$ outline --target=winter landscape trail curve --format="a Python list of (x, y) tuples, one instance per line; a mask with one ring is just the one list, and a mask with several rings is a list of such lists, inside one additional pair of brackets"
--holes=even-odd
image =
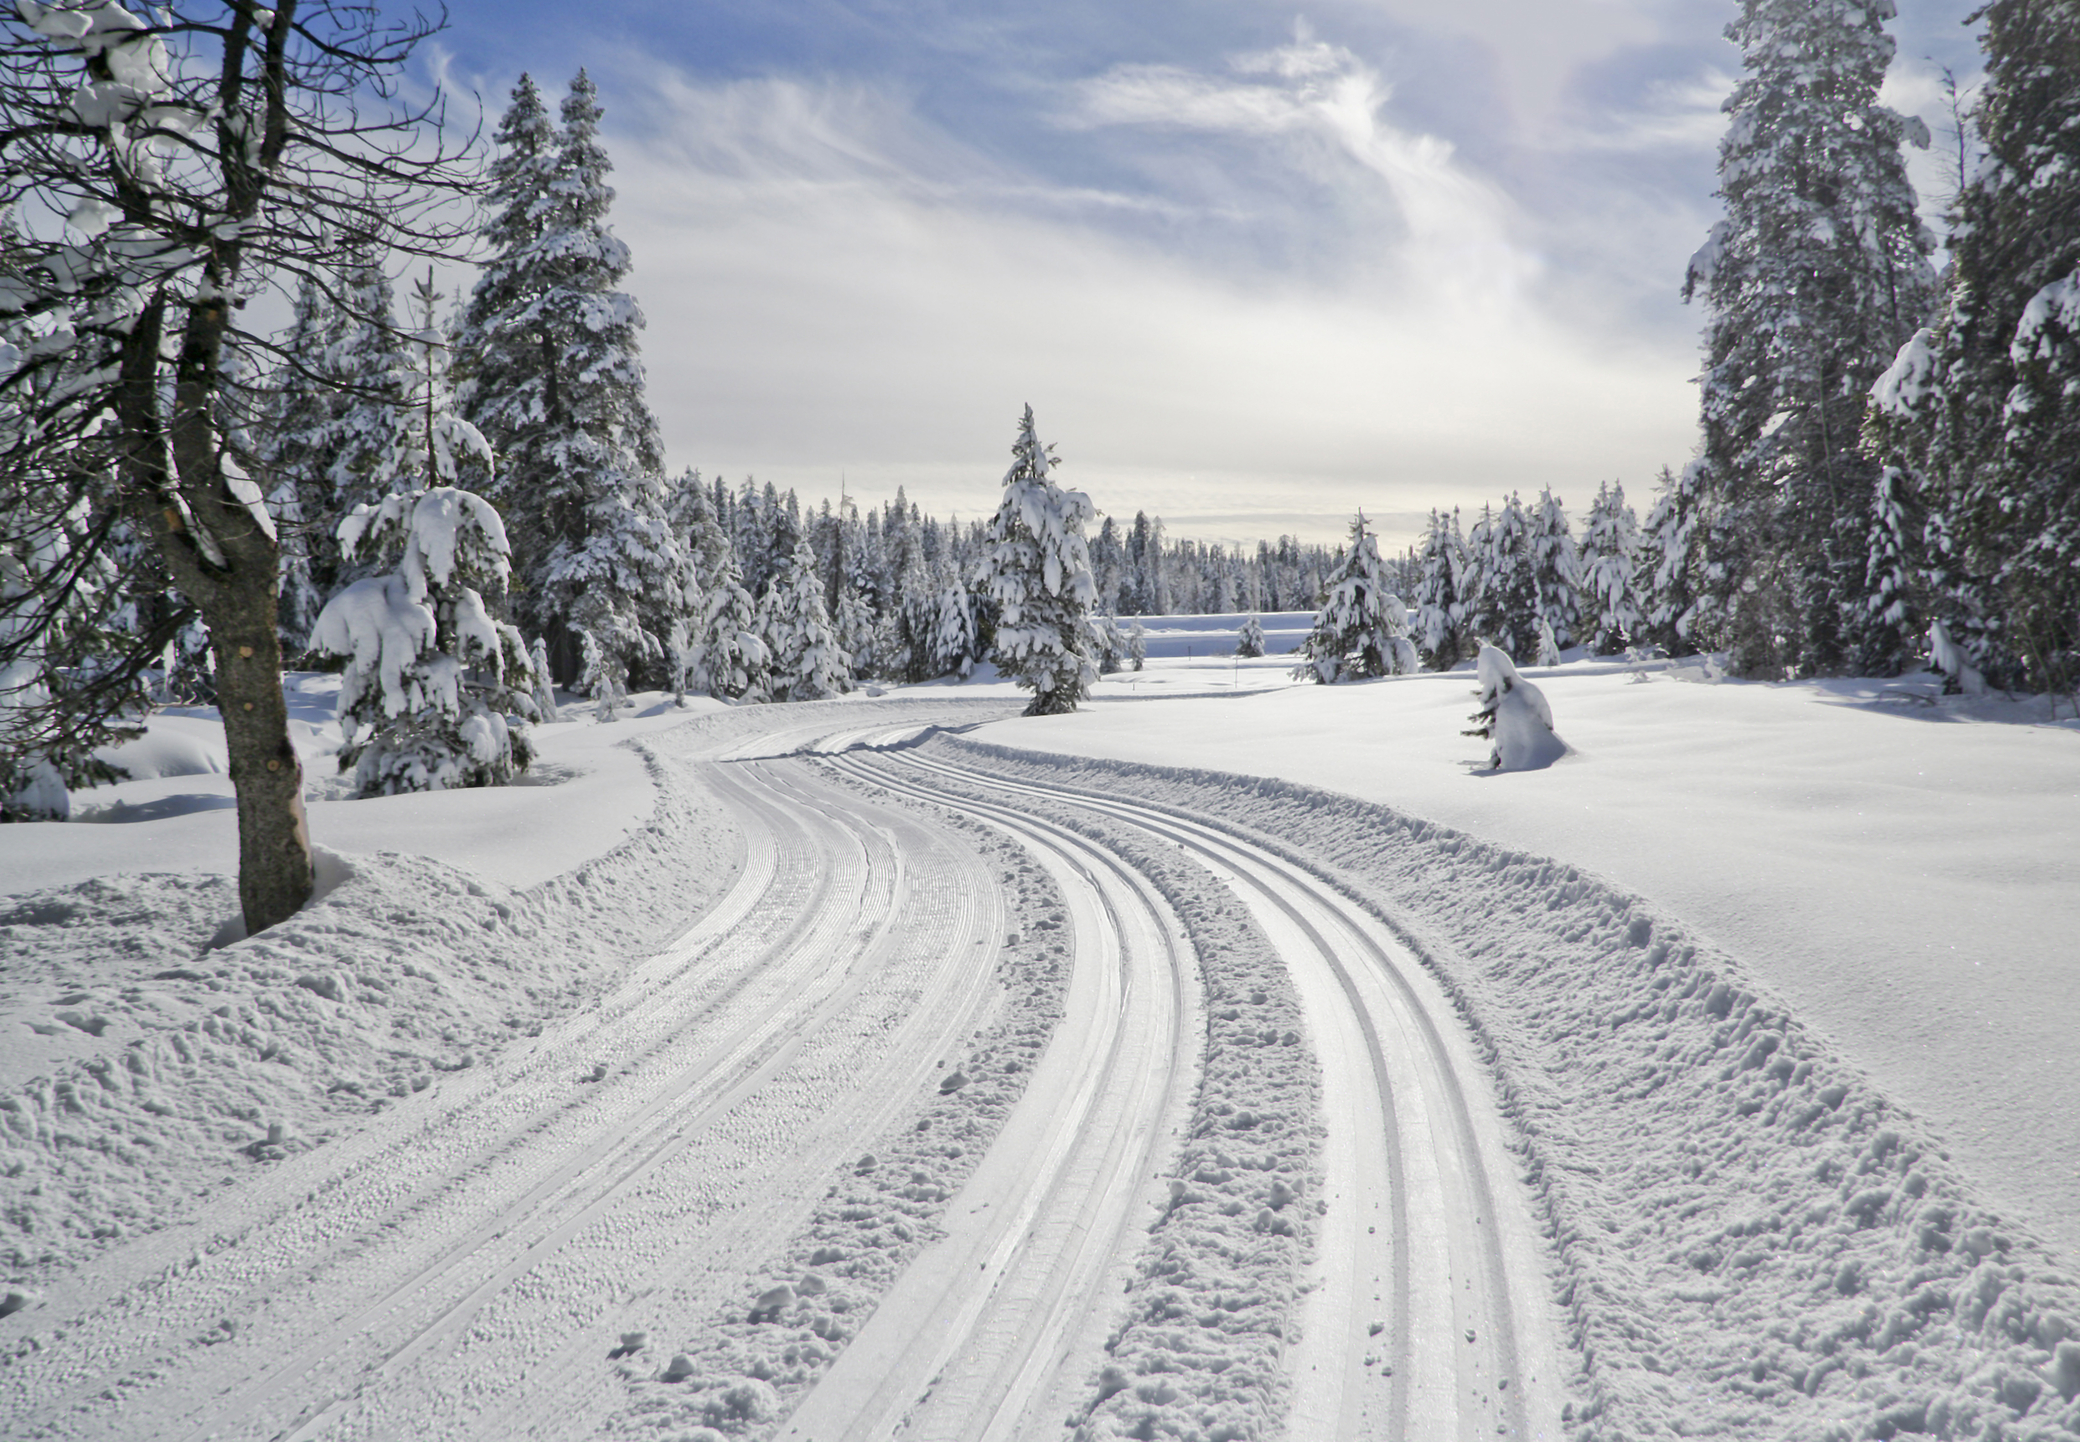
[(1067, 902), (1075, 962), (1061, 1025), (998, 1139), (945, 1216), (946, 1236), (916, 1261), (779, 1435), (808, 1442), (879, 1438), (990, 1439), (1057, 1435), (1060, 1415), (1099, 1367), (1111, 1303), (1158, 1194), (1156, 1171), (1175, 1139), (1191, 1089), (1198, 1004), (1189, 942), (1169, 908), (1146, 880), (1089, 839), (1010, 808), (941, 795), (844, 760), (840, 769), (902, 793), (967, 812), (1019, 839), (1053, 874)]
[(56, 1288), (39, 1318), (37, 1346), (15, 1358), (0, 1398), (0, 1428), (11, 1437), (314, 1437), (572, 1435), (621, 1404), (622, 1384), (605, 1359), (624, 1333), (722, 1306), (806, 1214), (857, 1145), (930, 1085), (934, 1068), (987, 1002), (991, 957), (1005, 926), (998, 890), (971, 847), (908, 812), (835, 793), (813, 776), (724, 767), (717, 779), (745, 824), (748, 851), (737, 883), (710, 915), (587, 1010), (492, 1064), (460, 1073), (376, 1118), (357, 1136), (271, 1167), (193, 1226), (172, 1228), (109, 1254)]
[(1076, 806), (1144, 829), (1183, 849), (1235, 889), (1288, 963), (1309, 1017), (1324, 1070), (1326, 1203), (1317, 1276), (1291, 1358), (1295, 1403), (1289, 1435), (1297, 1439), (1559, 1437), (1562, 1404), (1559, 1341), (1547, 1273), (1527, 1191), (1518, 1185), (1482, 1067), (1442, 992), (1378, 919), (1306, 869), (1215, 824), (1122, 797), (1072, 793), (1010, 781), (907, 747), (847, 762), (908, 790), (924, 782), (978, 789), (1015, 805)]

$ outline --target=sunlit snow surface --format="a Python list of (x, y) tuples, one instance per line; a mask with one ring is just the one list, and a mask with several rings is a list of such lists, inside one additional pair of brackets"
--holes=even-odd
[(1959, 1161), (2069, 1259), (2080, 1259), (2080, 926), (2080, 726), (2066, 706), (2053, 722), (2043, 701), (1937, 699), (1933, 678), (1757, 684), (1718, 680), (1699, 662), (1632, 670), (1620, 658), (1529, 669), (1574, 753), (1544, 772), (1487, 774), (1485, 742), (1462, 735), (1475, 704), (1471, 671), (1250, 692), (1251, 678), (1275, 682), (1279, 656), (1240, 664), (1234, 689), (1217, 661), (1156, 662), (1126, 694), (1201, 691), (1164, 706), (1102, 705), (1120, 678), (1100, 687), (1100, 702), (1073, 716), (1011, 720), (980, 729), (975, 739), (1035, 750), (1272, 776), (1350, 794), (1599, 873), (1703, 933), (1942, 1134)]

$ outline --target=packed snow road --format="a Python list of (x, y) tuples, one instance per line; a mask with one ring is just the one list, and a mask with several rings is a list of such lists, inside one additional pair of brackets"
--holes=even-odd
[[(742, 870), (718, 906), (586, 1011), (372, 1119), (357, 1135), (270, 1166), (194, 1220), (110, 1251), (51, 1290), (0, 1382), (0, 1430), (10, 1437), (473, 1438), (718, 1434), (795, 1440), (1050, 1438), (1128, 1386), (1161, 1399), (1161, 1378), (1108, 1378), (1124, 1312), (1193, 1116), (1225, 1109), (1200, 1068), (1212, 1028), (1193, 933), (1120, 839), (1123, 829), (1190, 862), (1245, 906), (1289, 973), (1321, 1064), (1326, 1134), (1305, 1287), (1281, 1331), (1290, 1438), (1558, 1436), (1560, 1364), (1542, 1255), (1482, 1066), (1443, 995), (1377, 919), (1300, 865), (1176, 809), (1013, 781), (912, 748), (914, 719), (837, 731), (831, 710), (734, 747), (709, 772), (747, 838)], [(926, 1134), (948, 1097), (980, 1093), (985, 1065), (1008, 1100), (973, 1156), (945, 1146), (950, 1181), (909, 1173), (919, 1236), (860, 1192), (892, 1135)], [(1003, 957), (1061, 966), (1058, 1009), (1021, 1055), (977, 1040), (1007, 1034)], [(802, 1244), (829, 1212), (902, 1260), (872, 1284), (841, 1247)], [(792, 1323), (798, 1345), (737, 1346), (746, 1318), (761, 1339)], [(1029, 872), (1060, 905), (1035, 921)]]

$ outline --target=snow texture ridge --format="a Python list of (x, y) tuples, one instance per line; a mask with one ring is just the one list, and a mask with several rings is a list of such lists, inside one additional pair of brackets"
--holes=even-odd
[(2039, 1242), (1992, 1213), (1926, 1130), (1741, 975), (1731, 960), (1596, 876), (1368, 803), (1288, 782), (1039, 755), (950, 739), (932, 743), (1059, 788), (1136, 794), (1231, 826), (1310, 865), (1393, 925), (1446, 985), (1491, 1061), (1526, 1171), (1543, 1202), (1580, 1369), (1567, 1421), (1581, 1441), (1685, 1435), (1797, 1437), (1840, 1442), (1910, 1433), (1991, 1439), (2080, 1437), (2080, 1289)]
[[(803, 1233), (751, 1275), (756, 1279), (737, 1304), (620, 1368), (630, 1393), (621, 1421), (624, 1432), (690, 1427), (693, 1442), (768, 1436), (819, 1379), (910, 1260), (943, 1234), (937, 1219), (989, 1148), (1062, 1015), (1068, 945), (1060, 932), (1063, 901), (1053, 882), (1021, 849), (957, 814), (934, 810), (935, 821), (975, 834), (976, 847), (1000, 860), (1017, 942), (1002, 948), (997, 972), (1003, 996), (990, 1023), (964, 1042), (958, 1059), (900, 1120), (876, 1138), (832, 1188)], [(875, 788), (877, 804), (909, 804)], [(836, 785), (853, 785), (842, 773), (830, 771)]]
[(338, 887), (289, 921), (245, 941), (211, 950), (238, 905), (231, 878), (127, 874), (10, 897), (0, 915), (0, 1017), (11, 1034), (0, 1071), (0, 1271), (9, 1287), (32, 1288), (126, 1235), (154, 1230), (179, 1216), (184, 1200), (237, 1181), (240, 1172), (352, 1129), (355, 1120), (573, 1009), (610, 980), (615, 969), (689, 923), (727, 882), (737, 841), (733, 826), (674, 753), (745, 723), (724, 713), (636, 745), (656, 783), (658, 802), (649, 822), (610, 853), (540, 885), (517, 892), (430, 859), (389, 854), (357, 859)]
[(1322, 1136), (1320, 1065), (1306, 1030), (1296, 986), (1276, 951), (1232, 892), (1169, 845), (1134, 827), (1065, 805), (1030, 808), (1103, 844), (1147, 877), (1177, 912), (1195, 946), (1206, 996), (1204, 1055), (1188, 1136), (1169, 1177), (1169, 1200), (1136, 1264), (1127, 1313), (1106, 1344), (1113, 1361), (1094, 1380), (1090, 1403), (1072, 1417), (1075, 1442), (1140, 1437), (1212, 1442), (1279, 1435), (1292, 1400), (1285, 1345), (1297, 1334), (1304, 1273), (1316, 1245)]

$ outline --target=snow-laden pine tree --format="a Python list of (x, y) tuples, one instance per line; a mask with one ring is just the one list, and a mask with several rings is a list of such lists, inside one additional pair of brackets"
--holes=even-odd
[(1323, 602), (1300, 652), (1306, 659), (1293, 674), (1322, 683), (1414, 672), (1418, 666), (1415, 648), (1407, 633), (1407, 613), (1401, 601), (1389, 588), (1376, 540), (1361, 510), (1351, 525), (1350, 541), (1326, 581)]
[(1889, 496), (1906, 522), (1901, 538), (1951, 649), (1991, 684), (2065, 693), (2080, 683), (2080, 223), (2080, 5), (2073, 0), (1993, 0), (1979, 9), (1987, 75), (1971, 116), (1986, 158), (1968, 178), (1955, 206), (1945, 304), (1929, 330), (1904, 346), (1876, 391), (1872, 433), (1881, 457), (1898, 468)]
[(1265, 655), (1265, 641), (1259, 615), (1249, 614), (1238, 632), (1235, 653), (1239, 658), (1259, 658)]
[(766, 700), (772, 656), (761, 632), (757, 604), (744, 584), (734, 549), (723, 535), (714, 570), (708, 571), (702, 612), (694, 639), (694, 657), (688, 685), (693, 690), (725, 700)]
[(1415, 609), (1414, 638), (1426, 666), (1435, 670), (1449, 670), (1462, 658), (1465, 641), (1463, 618), (1465, 611), (1462, 588), (1466, 567), (1466, 543), (1460, 534), (1456, 509), (1448, 515), (1433, 509), (1419, 556), (1413, 598)]
[(1642, 632), (1633, 638), (1634, 645), (1652, 645), (1671, 657), (1689, 655), (1699, 651), (1704, 542), (1708, 512), (1700, 464), (1691, 462), (1679, 477), (1664, 467), (1658, 478), (1656, 497), (1644, 523), (1634, 587), (1643, 617)]
[(501, 150), (489, 197), (495, 215), (483, 234), (494, 250), (472, 294), (456, 339), (462, 410), (490, 438), (502, 461), (495, 496), (511, 523), (522, 618), (548, 637), (553, 660), (566, 675), (578, 665), (578, 634), (591, 633), (614, 661), (655, 681), (667, 670), (666, 642), (686, 607), (689, 566), (669, 522), (658, 431), (646, 402), (636, 335), (644, 321), (633, 299), (619, 288), (630, 266), (628, 250), (606, 227), (611, 164), (599, 139), (596, 89), (581, 69), (561, 108), (561, 129), (550, 126), (537, 89), (524, 77), (497, 132)]
[(1475, 639), (1496, 645), (1528, 664), (1535, 654), (1539, 616), (1528, 520), (1520, 497), (1513, 492), (1497, 510), (1484, 509), (1467, 541), (1474, 583), (1466, 598), (1466, 627)]
[(1925, 126), (1877, 102), (1895, 46), (1885, 24), (1895, 13), (1894, 0), (1745, 0), (1726, 36), (1743, 50), (1744, 73), (1723, 107), (1732, 118), (1720, 147), (1719, 180), (1727, 215), (1691, 262), (1682, 293), (1707, 302), (1700, 482), (1710, 502), (1704, 620), (1742, 674), (1835, 673), (1855, 663), (1859, 650), (1876, 468), (1858, 442), (1866, 395), (1934, 302), (1933, 238), (1918, 219), (1900, 145), (1929, 143)]
[(1620, 484), (1605, 482), (1600, 487), (1586, 522), (1580, 550), (1582, 583), (1582, 619), (1579, 638), (1601, 656), (1620, 653), (1642, 636), (1644, 619), (1634, 587), (1639, 564), (1640, 542), (1638, 523)]
[(328, 602), (313, 631), (312, 648), (348, 658), (337, 707), (343, 738), (339, 768), (353, 770), (361, 797), (505, 783), (533, 757), (528, 731), (508, 718), (534, 714), (532, 667), (518, 629), (492, 618), (483, 594), (502, 590), (508, 575), (508, 549), (501, 519), (487, 500), (450, 486), (387, 496), (377, 504), (357, 506), (342, 522), (340, 540), (346, 557), (370, 550), (391, 559), (394, 569), (353, 582)]
[[(340, 412), (328, 439), (326, 460), (332, 489), (331, 511), (341, 518), (357, 506), (373, 505), (392, 492), (408, 488), (403, 478), (415, 459), (410, 437), (410, 409), (414, 385), (414, 368), (395, 308), (394, 289), (378, 252), (365, 246), (355, 254), (346, 295), (346, 323), (328, 366), (342, 388)], [(357, 574), (351, 563), (334, 554), (334, 584)]]
[(1550, 629), (1560, 649), (1577, 643), (1581, 606), (1581, 558), (1561, 501), (1546, 487), (1528, 514), (1528, 541), (1537, 618)]
[(930, 640), (932, 675), (952, 675), (964, 680), (971, 674), (979, 653), (978, 631), (974, 596), (956, 575), (946, 579), (938, 589)]
[(850, 659), (841, 646), (826, 607), (825, 591), (807, 535), (803, 532), (775, 572), (759, 608), (760, 631), (771, 657), (769, 687), (773, 701), (799, 701), (825, 699), (850, 689)]
[(1470, 718), (1477, 725), (1465, 734), (1490, 740), (1489, 766), (1495, 770), (1527, 770), (1548, 767), (1567, 753), (1567, 746), (1556, 734), (1549, 705), (1539, 687), (1521, 677), (1508, 655), (1499, 647), (1483, 643), (1475, 660), (1480, 709)]
[(1003, 497), (989, 525), (985, 583), (998, 608), (992, 657), (999, 668), (1034, 695), (1024, 714), (1041, 715), (1073, 712), (1096, 679), (1100, 640), (1092, 633), (1095, 584), (1083, 531), (1095, 510), (1085, 493), (1061, 489), (1050, 477), (1056, 458), (1037, 438), (1031, 405), (1026, 405), (1013, 446), (1014, 463), (1005, 475)]

